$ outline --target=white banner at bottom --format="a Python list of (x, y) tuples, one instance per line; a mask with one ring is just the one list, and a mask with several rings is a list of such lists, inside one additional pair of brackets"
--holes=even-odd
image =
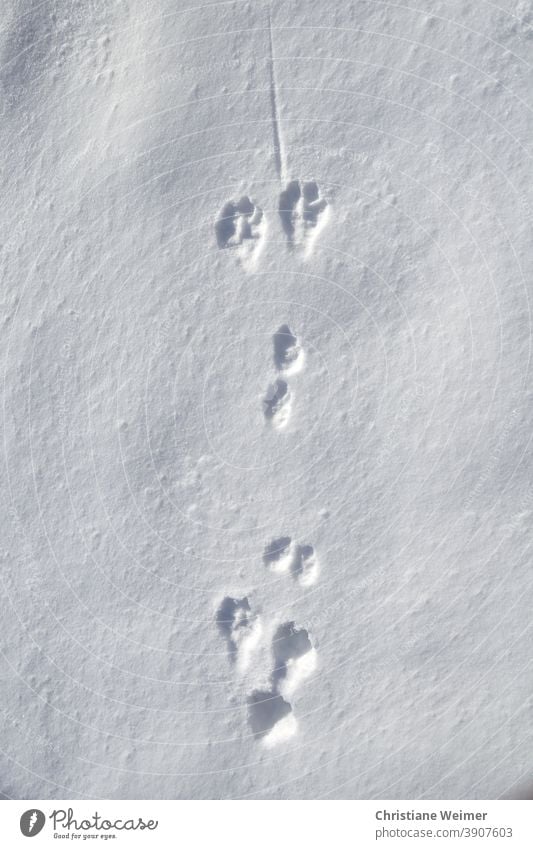
[(448, 847), (498, 847), (502, 849), (533, 849), (533, 803), (529, 801), (379, 801), (216, 801), (106, 800), (84, 801), (10, 800), (0, 804), (0, 845), (7, 847), (29, 846), (40, 847), (73, 845), (110, 846), (125, 849), (129, 847), (212, 847), (216, 849), (237, 849), (248, 845), (255, 849), (285, 849), (290, 846), (308, 849), (358, 849), (372, 846), (444, 849)]

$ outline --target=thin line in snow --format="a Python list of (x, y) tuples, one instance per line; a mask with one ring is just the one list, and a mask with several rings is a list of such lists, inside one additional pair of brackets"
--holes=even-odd
[(275, 67), (271, 13), (271, 6), (269, 2), (267, 7), (268, 13), (268, 26), (269, 40), (270, 62), (270, 93), (272, 120), (274, 153), (276, 170), (279, 178), (283, 181), (285, 175), (284, 154), (277, 97), (277, 89), (275, 75)]

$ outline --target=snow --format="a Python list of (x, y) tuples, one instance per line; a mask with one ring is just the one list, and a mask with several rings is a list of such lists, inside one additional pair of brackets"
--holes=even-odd
[(17, 798), (490, 798), (527, 793), (531, 736), (531, 341), (531, 115), (533, 19), (529, 2), (330, 0), (141, 3), (137, 0), (4, 0), (0, 25), (2, 333), (0, 339), (3, 378), (2, 699), (1, 794)]

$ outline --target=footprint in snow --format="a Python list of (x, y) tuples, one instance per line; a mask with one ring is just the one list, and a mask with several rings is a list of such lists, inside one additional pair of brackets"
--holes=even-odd
[(234, 248), (245, 265), (253, 263), (260, 252), (265, 232), (265, 220), (262, 210), (247, 196), (242, 196), (238, 201), (230, 200), (223, 207), (215, 224), (216, 237), (219, 248)]
[(292, 332), (287, 324), (282, 324), (272, 338), (274, 352), (273, 357), (275, 366), (277, 370), (285, 375), (295, 374), (302, 369), (304, 357), (304, 353), (298, 339)]
[(282, 225), (291, 246), (301, 247), (307, 255), (311, 250), (317, 235), (325, 224), (327, 219), (327, 201), (321, 197), (317, 183), (313, 181), (303, 182), (296, 180), (289, 183), (284, 191), (280, 195), (278, 208)]
[(317, 582), (319, 571), (319, 562), (314, 547), (308, 544), (299, 545), (293, 542), (290, 537), (281, 537), (274, 540), (267, 546), (263, 555), (263, 562), (273, 573), (290, 573), (295, 580), (303, 587), (311, 586)]
[(269, 386), (263, 400), (263, 411), (266, 420), (272, 423), (275, 428), (279, 430), (283, 429), (288, 422), (290, 416), (292, 403), (292, 394), (287, 381), (285, 377), (296, 374), (302, 369), (304, 361), (304, 352), (298, 339), (287, 324), (282, 324), (272, 337), (274, 364), (279, 375)]
[(246, 597), (239, 599), (227, 596), (222, 601), (217, 611), (216, 618), (220, 633), (225, 639), (231, 661), (236, 664), (239, 671), (244, 672), (249, 663), (251, 655), (259, 640), (261, 633), (261, 625), (259, 617), (252, 615), (249, 603)]
[(291, 394), (287, 382), (279, 378), (270, 384), (263, 400), (263, 408), (265, 419), (270, 422), (277, 429), (281, 429), (286, 426), (290, 415), (291, 403)]
[(313, 672), (316, 666), (316, 653), (306, 629), (297, 627), (292, 620), (279, 626), (273, 636), (271, 646), (273, 665), (268, 688), (253, 690), (248, 699), (248, 714), (250, 727), (255, 738), (261, 740), (269, 747), (289, 738), (297, 731), (297, 722), (289, 698), (295, 693), (304, 679)]
[[(270, 635), (270, 661), (266, 669), (255, 668), (251, 661), (260, 654), (261, 644), (266, 645), (260, 617), (253, 613), (247, 597), (237, 598), (226, 596), (218, 607), (216, 619), (221, 636), (225, 639), (231, 661), (250, 683), (251, 687), (247, 698), (248, 720), (254, 738), (269, 748), (287, 739), (297, 731), (297, 721), (293, 711), (292, 700), (301, 683), (316, 669), (317, 655), (307, 629), (296, 626), (295, 621), (288, 621), (266, 630)], [(318, 572), (318, 563), (313, 546), (295, 544), (289, 536), (275, 538), (266, 546), (263, 556), (263, 562), (270, 570), (279, 574), (289, 573), (303, 585), (315, 582)]]

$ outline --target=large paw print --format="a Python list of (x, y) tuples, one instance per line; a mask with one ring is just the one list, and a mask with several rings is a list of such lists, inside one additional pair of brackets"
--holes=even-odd
[(307, 629), (297, 628), (293, 620), (279, 625), (273, 637), (271, 647), (272, 651), (273, 665), (268, 689), (254, 689), (248, 699), (249, 723), (255, 738), (263, 741), (269, 747), (275, 745), (293, 735), (297, 730), (297, 723), (291, 704), (288, 699), (296, 690), (302, 681), (316, 668), (316, 651), (313, 647)]
[[(226, 596), (217, 610), (216, 619), (221, 636), (225, 639), (231, 663), (236, 666), (239, 672), (245, 674), (250, 687), (246, 701), (248, 709), (248, 721), (253, 737), (267, 747), (273, 747), (297, 733), (298, 725), (293, 709), (292, 698), (302, 683), (316, 668), (317, 654), (307, 629), (297, 626), (293, 620), (277, 624), (273, 622), (264, 629), (260, 617), (253, 614), (247, 597), (239, 599)], [(318, 560), (312, 545), (296, 545), (289, 536), (282, 536), (273, 540), (266, 546), (262, 562), (273, 572), (280, 574), (287, 572), (303, 586), (308, 586), (318, 578)], [(269, 647), (268, 666), (253, 662), (265, 647)]]
[(279, 203), (279, 212), (282, 225), (291, 247), (300, 247), (308, 254), (311, 249), (316, 237), (326, 222), (327, 218), (327, 201), (321, 197), (317, 183), (313, 181), (301, 182), (296, 180), (289, 183), (280, 196)]

